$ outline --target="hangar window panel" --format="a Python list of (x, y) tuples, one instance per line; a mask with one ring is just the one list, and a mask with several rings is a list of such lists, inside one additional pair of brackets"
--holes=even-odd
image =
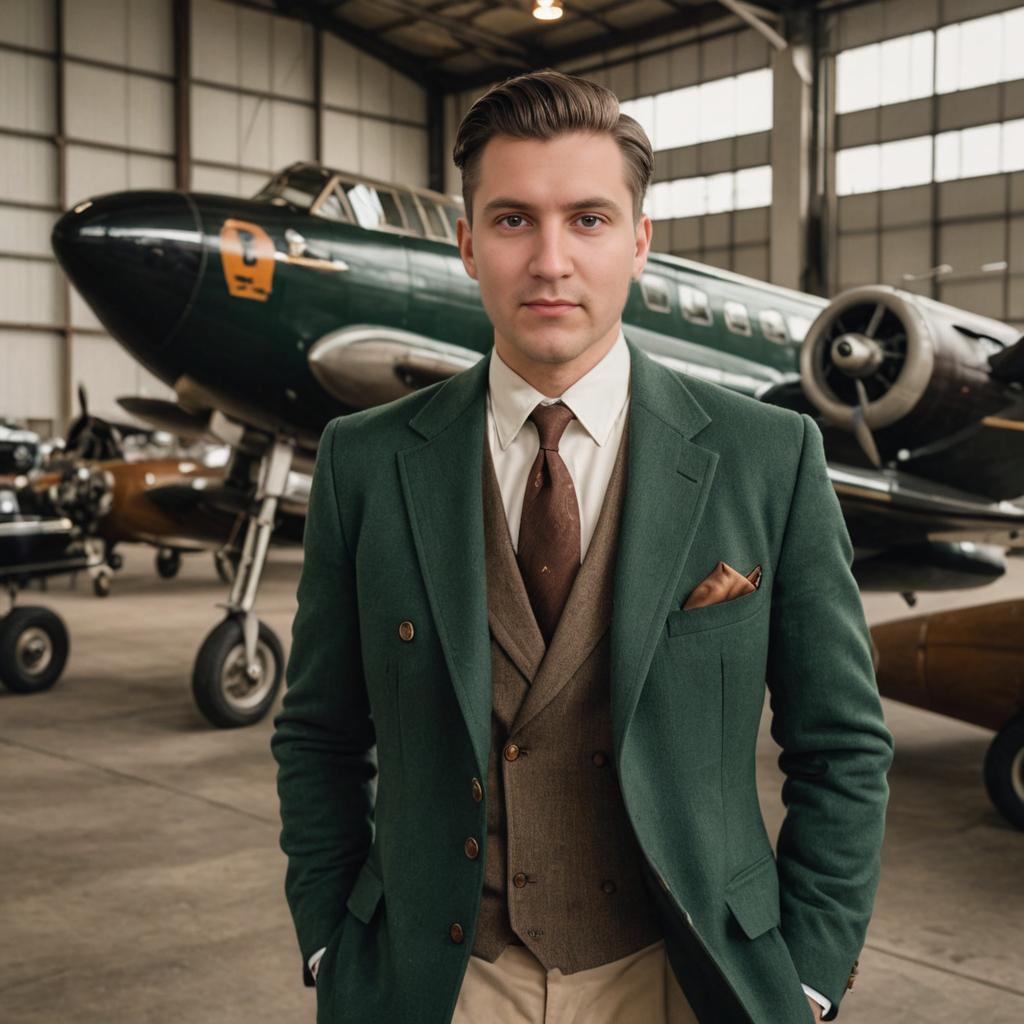
[(734, 300), (729, 300), (724, 303), (723, 310), (726, 325), (731, 332), (748, 337), (752, 335), (752, 330), (749, 316), (746, 305)]
[(1006, 122), (1003, 126), (1002, 145), (1002, 156), (1001, 171), (1010, 172), (1024, 169), (1024, 118)]
[(750, 209), (771, 205), (772, 195), (772, 167), (766, 166), (748, 168), (737, 171), (735, 175), (735, 200), (734, 209)]
[(934, 177), (938, 182), (953, 180), (960, 177), (960, 131), (955, 131), (941, 133), (935, 137), (935, 154)]
[(694, 86), (666, 92), (655, 97), (655, 136), (652, 142), (655, 150), (675, 148), (695, 144), (698, 140), (697, 95)]
[(776, 310), (762, 310), (759, 315), (759, 320), (762, 333), (767, 340), (779, 344), (784, 344), (787, 340), (786, 327), (782, 314)]
[(959, 69), (959, 89), (968, 89), (996, 82), (1000, 79), (1002, 71), (998, 57), (1002, 51), (1000, 34), (1002, 18), (998, 15), (960, 23)]
[(929, 31), (906, 36), (884, 42), (879, 46), (880, 86), (880, 105), (906, 101), (930, 95), (933, 91), (933, 70), (934, 34)]
[(767, 68), (738, 76), (736, 80), (736, 99), (737, 105), (736, 134), (741, 135), (771, 130), (773, 123), (773, 80), (771, 70)]
[(671, 182), (659, 182), (650, 187), (648, 193), (648, 212), (652, 220), (668, 220), (674, 215), (671, 206)]
[(711, 175), (706, 178), (707, 198), (707, 212), (711, 214), (729, 211), (734, 207), (734, 188), (735, 184), (733, 172), (725, 172), (720, 174)]
[(736, 78), (725, 78), (701, 84), (698, 88), (698, 101), (699, 135), (700, 141), (711, 141), (734, 136), (736, 132)]
[(0, 320), (30, 324), (53, 325), (62, 323), (64, 319), (63, 276), (56, 262), (5, 258), (0, 258)]
[(655, 104), (653, 95), (628, 101), (628, 109), (624, 111), (641, 125), (654, 146), (655, 132), (655, 125), (654, 120)]
[(3, 0), (3, 16), (0, 20), (0, 40), (25, 46), (49, 50), (54, 49), (54, 8), (52, 4), (41, 3), (37, 0)]
[(711, 326), (713, 319), (710, 303), (707, 294), (698, 288), (689, 285), (679, 284), (678, 293), (680, 308), (684, 318), (689, 322), (705, 326)]
[(1024, 55), (1024, 7), (1002, 14), (1003, 22), (1001, 35), (1002, 39), (1002, 79), (1008, 81), (1022, 77), (1024, 71), (1021, 67), (1021, 62)]
[(997, 173), (1000, 169), (1000, 159), (1001, 125), (993, 124), (964, 129), (961, 133), (960, 148), (960, 177), (971, 177)]
[(836, 155), (836, 192), (841, 196), (878, 191), (880, 184), (880, 153), (878, 144), (840, 150)]
[(702, 177), (692, 177), (672, 182), (673, 210), (674, 217), (680, 218), (704, 215), (707, 211), (707, 196), (706, 179)]
[(933, 155), (932, 136), (921, 137), (890, 142), (881, 145), (881, 189), (904, 188), (931, 182)]
[(2, 248), (12, 254), (25, 254), (53, 258), (50, 238), (56, 216), (53, 212), (19, 208), (0, 205), (0, 236)]
[(836, 59), (836, 112), (840, 114), (878, 106), (880, 95), (880, 55), (878, 43), (841, 52)]

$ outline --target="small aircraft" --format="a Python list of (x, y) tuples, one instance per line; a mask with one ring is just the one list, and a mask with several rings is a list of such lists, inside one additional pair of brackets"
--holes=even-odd
[[(455, 246), (456, 199), (301, 162), (277, 174), (253, 199), (168, 191), (130, 191), (83, 200), (53, 228), (53, 250), (72, 281), (114, 338), (176, 393), (177, 402), (147, 400), (144, 416), (155, 425), (200, 430), (232, 445), (231, 471), (258, 480), (225, 619), (205, 638), (193, 668), (193, 694), (207, 718), (218, 727), (246, 724), (263, 718), (277, 693), (283, 668), (279, 641), (253, 610), (275, 515), (292, 464), (310, 469), (323, 425), (335, 416), (391, 400), (474, 365), (493, 345), (493, 330)], [(863, 589), (913, 591), (985, 584), (1005, 572), (1002, 549), (1013, 549), (1024, 531), (1024, 506), (1008, 500), (1024, 493), (1024, 352), (1017, 332), (1002, 323), (887, 286), (855, 288), (829, 301), (679, 258), (651, 253), (645, 273), (631, 288), (623, 315), (625, 334), (654, 358), (681, 373), (706, 378), (759, 399), (815, 414), (824, 434), (831, 474), (856, 550), (855, 572)]]

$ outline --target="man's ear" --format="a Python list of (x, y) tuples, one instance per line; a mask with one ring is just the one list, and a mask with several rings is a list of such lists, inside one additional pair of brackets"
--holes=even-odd
[(477, 279), (476, 269), (473, 254), (472, 232), (465, 217), (461, 216), (457, 219), (456, 227), (457, 242), (461, 258), (468, 275), (473, 279)]
[(633, 259), (632, 280), (638, 280), (645, 268), (651, 244), (653, 231), (653, 224), (650, 217), (646, 214), (642, 214), (636, 226), (635, 243), (635, 250)]

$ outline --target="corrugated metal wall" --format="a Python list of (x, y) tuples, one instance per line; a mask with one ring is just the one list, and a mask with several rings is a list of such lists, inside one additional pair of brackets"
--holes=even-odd
[[(323, 36), (307, 24), (260, 9), (212, 0), (192, 0), (187, 4), (189, 69), (177, 66), (174, 0), (4, 0), (0, 27), (0, 417), (29, 420), (44, 431), (63, 431), (78, 382), (85, 384), (93, 411), (116, 416), (118, 395), (169, 395), (169, 390), (123, 353), (65, 281), (49, 247), (49, 233), (59, 212), (92, 195), (132, 188), (175, 188), (179, 164), (192, 189), (249, 196), (275, 171), (296, 160), (319, 160), (336, 167), (417, 186), (427, 184), (426, 101), (421, 87), (333, 36)], [(187, 79), (187, 155), (177, 152), (176, 82), (180, 73)], [(316, 59), (319, 46), (321, 73), (317, 90)]]

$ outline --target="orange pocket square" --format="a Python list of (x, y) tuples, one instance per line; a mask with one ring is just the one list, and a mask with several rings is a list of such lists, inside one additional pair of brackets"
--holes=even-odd
[(744, 576), (723, 561), (719, 561), (715, 569), (697, 585), (683, 603), (682, 608), (686, 610), (724, 602), (751, 592), (758, 588), (761, 577), (761, 566), (757, 565)]

